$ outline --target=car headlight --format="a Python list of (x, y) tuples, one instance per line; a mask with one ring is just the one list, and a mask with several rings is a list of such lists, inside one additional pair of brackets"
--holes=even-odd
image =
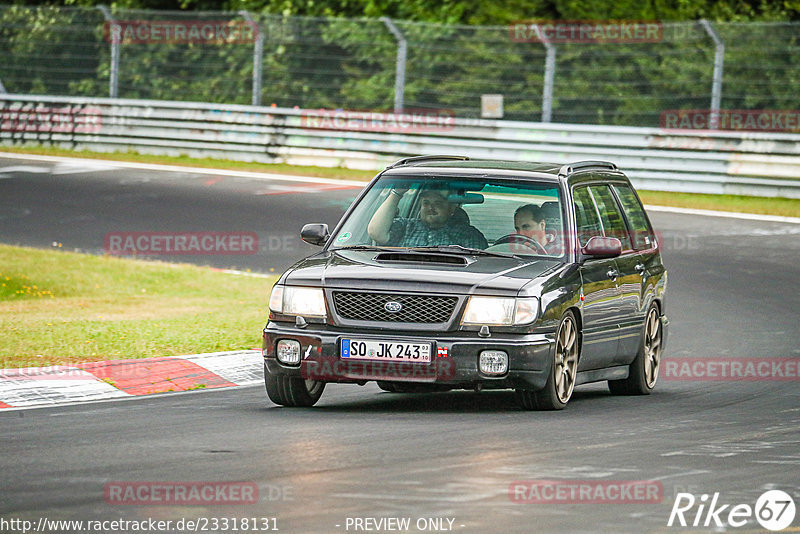
[(538, 311), (538, 301), (537, 297), (515, 298), (510, 298), (479, 296), (470, 296), (462, 321), (464, 325), (498, 325), (502, 326), (521, 325), (529, 324), (536, 320)]
[(307, 317), (326, 317), (326, 311), (324, 295), (322, 288), (315, 288), (275, 285), (272, 290), (269, 301), (269, 307), (272, 312), (289, 315), (295, 315)]

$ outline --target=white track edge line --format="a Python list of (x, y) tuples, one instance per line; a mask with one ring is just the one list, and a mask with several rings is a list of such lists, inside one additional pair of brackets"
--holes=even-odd
[(113, 160), (78, 158), (67, 157), (20, 154), (0, 152), (0, 158), (15, 159), (49, 162), (65, 162), (90, 164), (99, 162), (110, 163), (117, 167), (144, 170), (150, 170), (215, 175), (223, 174), (229, 176), (270, 180), (296, 182), (305, 182), (327, 184), (337, 184), (364, 187), (369, 181), (361, 181), (292, 175), (250, 171), (243, 171), (198, 167), (190, 167), (162, 164), (151, 164)]
[[(214, 175), (222, 174), (230, 176), (294, 182), (305, 182), (329, 184), (340, 184), (364, 187), (368, 182), (277, 174), (194, 167), (187, 167), (159, 164), (149, 164), (100, 159), (92, 159), (52, 156), (31, 155), (0, 152), (0, 158), (17, 159), (26, 159), (34, 161), (95, 163), (99, 161), (111, 163), (119, 167), (146, 170), (156, 170), (172, 172), (181, 172)], [(795, 224), (800, 224), (800, 218), (770, 215), (753, 214), (711, 210), (695, 209), (653, 205), (646, 205), (646, 209), (654, 211), (692, 215), (744, 219), (749, 220)]]
[(61, 403), (55, 403), (21, 407), (13, 406), (0, 409), (0, 420), (4, 414), (6, 414), (16, 411), (20, 411), (67, 406), (86, 406), (92, 404), (111, 402), (124, 402), (140, 400), (151, 400), (164, 397), (191, 394), (210, 393), (220, 391), (229, 391), (237, 389), (256, 387), (263, 387), (263, 384), (245, 384), (243, 385), (237, 385), (213, 388), (202, 388), (189, 390), (166, 392), (138, 395), (131, 395), (124, 397), (113, 397), (82, 401), (72, 401)]

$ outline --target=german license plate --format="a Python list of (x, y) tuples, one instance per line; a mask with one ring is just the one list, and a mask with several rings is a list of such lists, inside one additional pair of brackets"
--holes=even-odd
[(416, 343), (350, 339), (342, 339), (341, 346), (341, 358), (348, 359), (373, 360), (399, 362), (424, 363), (430, 363), (432, 359), (431, 343)]

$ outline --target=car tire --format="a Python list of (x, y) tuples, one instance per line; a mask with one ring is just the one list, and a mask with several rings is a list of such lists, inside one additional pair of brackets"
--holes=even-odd
[(663, 332), (658, 306), (653, 302), (648, 309), (642, 331), (642, 337), (639, 349), (635, 358), (629, 367), (629, 375), (625, 380), (608, 380), (608, 386), (611, 393), (617, 395), (646, 395), (652, 392), (657, 382), (662, 350)]
[(515, 390), (516, 400), (521, 407), (526, 410), (561, 410), (567, 405), (575, 386), (580, 349), (580, 337), (575, 317), (572, 311), (567, 311), (561, 319), (556, 334), (556, 341), (551, 368), (546, 384), (542, 389), (536, 391), (520, 389)]
[(265, 369), (265, 385), (267, 394), (271, 401), (276, 404), (291, 407), (309, 407), (314, 405), (320, 398), (325, 388), (325, 382), (310, 380), (306, 380), (301, 377), (296, 376), (278, 375), (272, 375)]

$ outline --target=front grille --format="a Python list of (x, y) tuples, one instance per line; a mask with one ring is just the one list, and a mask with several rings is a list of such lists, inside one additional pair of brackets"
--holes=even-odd
[[(333, 298), (336, 312), (341, 318), (351, 320), (382, 322), (424, 323), (444, 323), (449, 320), (458, 301), (458, 297), (419, 295), (367, 293), (333, 291)], [(389, 302), (397, 302), (403, 307), (397, 312), (388, 312), (384, 306)]]

